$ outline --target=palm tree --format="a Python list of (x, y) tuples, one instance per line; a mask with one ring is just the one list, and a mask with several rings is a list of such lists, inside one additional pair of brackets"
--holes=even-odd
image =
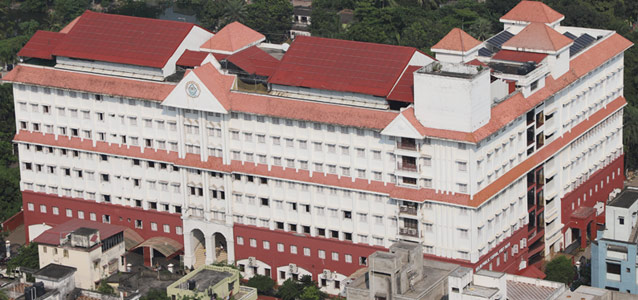
[(233, 22), (237, 21), (238, 22), (243, 23), (246, 17), (247, 13), (247, 6), (245, 0), (223, 0), (223, 11), (222, 15), (219, 19), (218, 28), (222, 28), (226, 25)]

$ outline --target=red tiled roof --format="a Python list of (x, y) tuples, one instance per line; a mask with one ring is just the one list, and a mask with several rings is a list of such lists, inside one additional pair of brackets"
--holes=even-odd
[(392, 100), (397, 101), (409, 103), (414, 103), (413, 77), (413, 73), (422, 66), (408, 66), (396, 85), (391, 92), (387, 97), (388, 100)]
[(540, 1), (522, 1), (504, 15), (500, 20), (508, 20), (529, 22), (552, 23), (559, 20), (565, 16), (559, 13)]
[(18, 65), (13, 70), (3, 77), (5, 81), (30, 84), (89, 92), (100, 94), (119, 96), (149, 100), (162, 101), (166, 98), (175, 85), (141, 80), (119, 78), (110, 76), (96, 75), (50, 68), (24, 65)]
[(526, 268), (517, 272), (517, 275), (519, 275), (532, 278), (544, 279), (547, 275), (533, 265), (531, 265)]
[(181, 66), (189, 67), (193, 67), (200, 66), (202, 62), (209, 53), (205, 52), (186, 50), (185, 50), (181, 57), (177, 60), (176, 65)]
[(66, 235), (82, 227), (93, 229), (97, 229), (102, 240), (124, 231), (126, 229), (121, 226), (79, 219), (72, 219), (59, 225), (50, 228), (34, 239), (34, 242), (49, 245), (60, 245), (60, 239)]
[(410, 60), (416, 51), (416, 48), (333, 39), (314, 37), (298, 36), (292, 44), (269, 81), (273, 84), (304, 87), (335, 91), (358, 93), (383, 97), (387, 96)]
[(231, 88), (234, 82), (234, 76), (224, 75), (219, 72), (210, 62), (200, 67), (193, 69), (193, 71), (206, 87), (215, 97), (227, 111), (230, 107), (230, 98), (229, 96)]
[(503, 48), (528, 49), (551, 51), (557, 51), (573, 43), (573, 40), (559, 33), (555, 30), (543, 23), (531, 23), (520, 32), (503, 44)]
[(92, 60), (160, 68), (164, 66), (194, 25), (190, 23), (99, 13), (93, 12), (87, 10), (76, 22), (53, 51), (53, 55)]
[(270, 76), (274, 73), (279, 62), (280, 61), (256, 46), (251, 47), (231, 55), (226, 59), (249, 74), (254, 74), (262, 76)]
[(18, 56), (23, 57), (27, 57), (47, 59), (53, 59), (52, 54), (52, 50), (58, 45), (60, 40), (66, 35), (62, 33), (38, 30), (31, 38), (27, 43), (17, 54)]
[(227, 25), (210, 39), (200, 46), (199, 48), (216, 51), (221, 51), (233, 53), (246, 47), (259, 42), (265, 39), (264, 35), (238, 22), (234, 22)]
[(481, 42), (476, 39), (459, 28), (453, 28), (448, 34), (441, 39), (438, 43), (431, 47), (432, 50), (437, 49), (458, 51), (463, 52), (468, 51), (472, 49), (481, 44)]
[(58, 32), (63, 33), (68, 33), (75, 25), (81, 17), (82, 16), (78, 16), (68, 24), (62, 29)]
[(493, 59), (509, 61), (522, 62), (527, 62), (532, 61), (538, 64), (547, 56), (547, 54), (541, 53), (528, 52), (508, 50), (501, 50), (492, 57)]
[(488, 67), (487, 66), (486, 64), (482, 62), (477, 59), (474, 59), (470, 61), (465, 64), (471, 65), (480, 66)]

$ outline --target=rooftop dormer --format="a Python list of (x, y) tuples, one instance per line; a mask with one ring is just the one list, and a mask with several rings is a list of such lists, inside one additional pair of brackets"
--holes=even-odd
[(436, 59), (442, 62), (459, 63), (468, 62), (474, 59), (478, 56), (478, 52), (481, 47), (482, 43), (471, 36), (459, 28), (454, 28), (436, 44), (431, 48), (432, 52), (436, 53)]
[(514, 34), (518, 33), (531, 23), (542, 23), (547, 25), (552, 28), (556, 28), (565, 17), (564, 15), (554, 10), (545, 4), (539, 1), (522, 1), (499, 19), (504, 25), (504, 29)]

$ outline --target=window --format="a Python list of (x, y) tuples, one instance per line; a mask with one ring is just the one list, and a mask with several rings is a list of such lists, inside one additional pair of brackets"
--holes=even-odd
[(467, 193), (467, 184), (461, 183), (457, 183), (458, 189), (460, 193)]
[(303, 248), (303, 252), (304, 256), (309, 256), (311, 255), (311, 251), (310, 248)]
[(135, 228), (141, 229), (143, 228), (143, 224), (142, 220), (135, 220)]
[(337, 252), (332, 252), (332, 260), (335, 261), (339, 261), (339, 253)]
[(614, 263), (608, 262), (606, 263), (607, 273), (620, 275), (621, 271), (621, 267), (619, 263)]
[(297, 246), (293, 245), (291, 245), (290, 248), (290, 253), (293, 254), (297, 254)]
[(163, 227), (163, 231), (166, 233), (170, 233), (170, 226), (168, 224), (164, 224)]
[(42, 213), (46, 213), (47, 211), (47, 209), (45, 205), (40, 205), (40, 212)]
[(624, 225), (624, 217), (618, 217), (618, 220), (620, 225)]
[(467, 171), (467, 162), (461, 161), (457, 161), (456, 163), (459, 171)]
[(257, 244), (256, 239), (251, 238), (250, 240), (249, 238), (249, 243), (250, 247), (256, 248), (257, 246)]
[(270, 249), (270, 245), (269, 241), (263, 241), (263, 249), (269, 250)]
[(96, 214), (94, 213), (90, 213), (90, 220), (92, 221), (96, 221)]
[(243, 237), (239, 236), (237, 238), (237, 244), (240, 245), (244, 245), (244, 241)]
[(52, 209), (52, 213), (55, 215), (59, 215), (59, 208), (54, 206)]
[(318, 257), (321, 259), (325, 259), (325, 251), (323, 250), (318, 250)]
[(348, 263), (352, 263), (352, 256), (349, 254), (345, 254), (344, 257), (345, 262)]
[(280, 243), (278, 243), (277, 246), (277, 251), (280, 252), (284, 252), (284, 244)]
[(66, 216), (69, 217), (73, 217), (73, 213), (72, 209), (66, 209)]

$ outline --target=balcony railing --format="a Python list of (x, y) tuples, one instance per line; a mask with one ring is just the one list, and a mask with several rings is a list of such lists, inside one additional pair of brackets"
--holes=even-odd
[(406, 150), (416, 151), (417, 149), (417, 145), (414, 143), (408, 143), (400, 141), (398, 141), (397, 144), (397, 148), (401, 149)]
[(404, 213), (412, 215), (417, 215), (417, 208), (412, 206), (400, 206), (399, 209), (401, 213)]
[(417, 165), (415, 164), (407, 164), (400, 162), (398, 164), (398, 169), (404, 171), (417, 172), (418, 170)]
[(418, 229), (414, 228), (400, 228), (398, 232), (402, 235), (414, 237), (418, 237), (419, 236)]

